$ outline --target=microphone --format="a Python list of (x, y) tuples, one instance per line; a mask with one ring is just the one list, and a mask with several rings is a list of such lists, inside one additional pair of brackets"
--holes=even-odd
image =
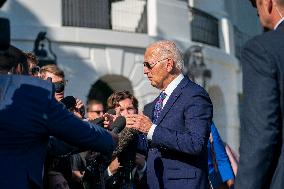
[(125, 128), (126, 124), (126, 118), (122, 116), (118, 116), (114, 122), (110, 125), (110, 129), (112, 133), (118, 134), (119, 133)]
[(139, 131), (136, 130), (132, 128), (125, 128), (120, 134), (118, 141), (118, 144), (116, 148), (113, 152), (112, 157), (114, 158), (120, 155), (134, 140), (137, 135), (138, 135)]

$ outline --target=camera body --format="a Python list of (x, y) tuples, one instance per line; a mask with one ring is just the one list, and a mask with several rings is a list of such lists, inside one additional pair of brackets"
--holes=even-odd
[(72, 96), (67, 96), (63, 98), (60, 102), (64, 104), (67, 109), (72, 112), (75, 111), (79, 113), (82, 117), (83, 119), (85, 115), (85, 110), (83, 105), (82, 107), (78, 109), (76, 106), (76, 98)]

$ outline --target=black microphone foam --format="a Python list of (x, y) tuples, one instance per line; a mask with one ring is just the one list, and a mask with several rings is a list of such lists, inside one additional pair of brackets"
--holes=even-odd
[(114, 122), (110, 125), (110, 129), (113, 133), (117, 134), (119, 133), (125, 128), (126, 124), (126, 118), (122, 116), (118, 116)]

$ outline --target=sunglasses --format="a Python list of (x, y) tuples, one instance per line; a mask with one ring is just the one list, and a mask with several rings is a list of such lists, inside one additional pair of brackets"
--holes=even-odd
[(143, 63), (144, 67), (145, 67), (150, 70), (153, 68), (154, 68), (154, 66), (158, 63), (167, 59), (168, 59), (168, 57), (163, 59), (162, 59), (155, 62), (156, 63), (150, 64), (149, 62), (145, 62)]
[(152, 64), (152, 66), (149, 62), (145, 62), (143, 63), (144, 67), (145, 67), (150, 70), (154, 67), (157, 63)]

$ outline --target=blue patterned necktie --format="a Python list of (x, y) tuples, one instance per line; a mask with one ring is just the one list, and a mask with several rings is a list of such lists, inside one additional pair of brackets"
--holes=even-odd
[(153, 122), (155, 125), (157, 122), (158, 118), (160, 115), (161, 111), (163, 107), (163, 101), (166, 97), (166, 93), (163, 91), (162, 91), (159, 96), (158, 100), (155, 105), (154, 109)]

